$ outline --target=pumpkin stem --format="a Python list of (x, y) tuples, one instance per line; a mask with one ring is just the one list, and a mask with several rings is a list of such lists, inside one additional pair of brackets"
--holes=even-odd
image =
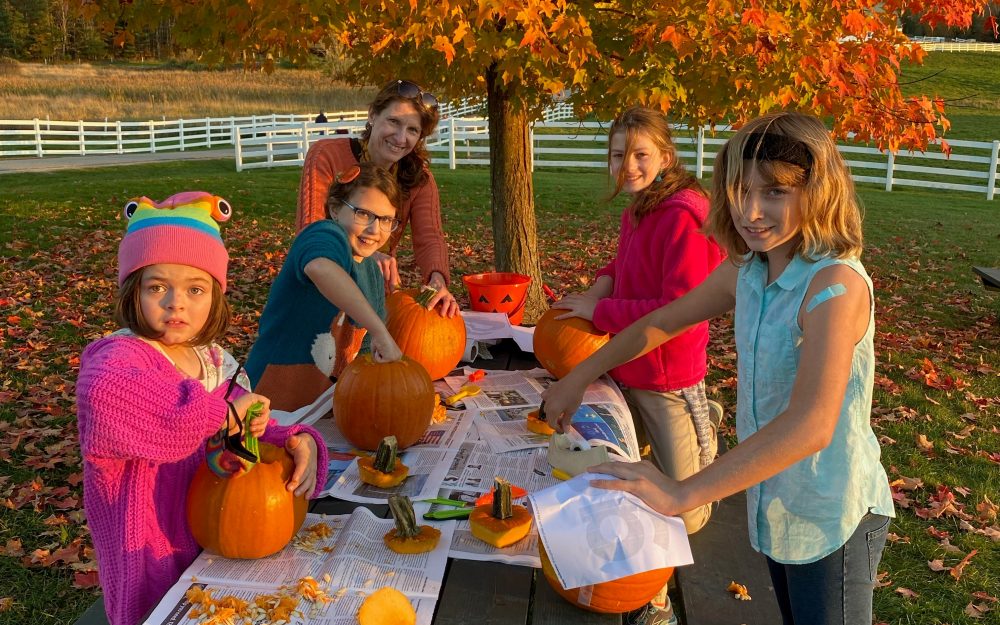
[[(260, 459), (259, 441), (257, 437), (251, 434), (250, 426), (256, 418), (260, 417), (264, 407), (263, 403), (258, 401), (250, 405), (247, 409), (244, 421), (244, 447), (255, 456)], [(252, 469), (255, 463), (244, 461), (245, 469), (248, 472)]]
[(496, 476), (493, 493), (492, 512), (493, 517), (501, 520), (513, 517), (511, 490), (511, 484), (502, 478)]
[(430, 301), (437, 293), (437, 289), (428, 285), (424, 285), (414, 298), (415, 301), (423, 308), (427, 309)]
[(420, 535), (420, 529), (416, 523), (415, 515), (411, 501), (409, 497), (405, 495), (390, 495), (388, 499), (390, 510), (395, 522), (397, 536), (404, 538), (411, 538)]
[(397, 459), (398, 442), (395, 436), (390, 435), (383, 438), (380, 442), (376, 452), (373, 464), (375, 469), (384, 473), (391, 473), (395, 470)]

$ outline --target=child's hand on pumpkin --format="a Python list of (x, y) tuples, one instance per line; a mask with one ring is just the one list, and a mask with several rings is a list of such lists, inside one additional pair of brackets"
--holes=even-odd
[(428, 309), (432, 310), (440, 304), (439, 312), (440, 316), (450, 318), (459, 312), (460, 308), (455, 298), (448, 289), (443, 275), (439, 272), (434, 271), (431, 275), (428, 286), (434, 288), (437, 292), (429, 301), (427, 305)]
[(286, 486), (287, 491), (294, 491), (295, 496), (304, 495), (307, 499), (312, 497), (317, 485), (316, 480), (318, 451), (314, 438), (308, 434), (300, 433), (286, 439), (285, 448), (292, 456), (294, 463), (294, 470)]
[(647, 460), (640, 462), (609, 462), (587, 468), (589, 472), (604, 474), (619, 479), (597, 479), (589, 481), (591, 486), (609, 490), (621, 490), (635, 495), (654, 510), (668, 516), (676, 515), (694, 506), (685, 506), (682, 500), (683, 489), (682, 484), (666, 476)]
[[(250, 426), (250, 433), (259, 439), (264, 433), (270, 419), (270, 412), (269, 407), (270, 401), (267, 397), (253, 393), (246, 393), (233, 400), (233, 405), (241, 422), (245, 422), (247, 411), (252, 405), (259, 402), (264, 405), (258, 416), (254, 418)], [(229, 433), (230, 435), (239, 433), (240, 429), (239, 424), (235, 423), (230, 423)]]
[(566, 296), (550, 306), (553, 308), (566, 310), (567, 312), (556, 317), (556, 319), (563, 319), (571, 317), (579, 317), (589, 321), (593, 320), (594, 312), (599, 299), (584, 293), (574, 293)]
[(395, 340), (392, 338), (387, 329), (383, 327), (380, 331), (372, 333), (372, 351), (375, 362), (393, 362), (401, 359), (403, 355)]

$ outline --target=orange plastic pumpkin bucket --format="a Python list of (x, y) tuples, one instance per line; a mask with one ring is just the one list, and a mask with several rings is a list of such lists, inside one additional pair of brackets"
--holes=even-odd
[(524, 307), (531, 278), (523, 274), (504, 272), (490, 272), (463, 276), (463, 280), (470, 295), (470, 304), (473, 311), (484, 312), (502, 312), (507, 313), (511, 324), (519, 325), (523, 319)]

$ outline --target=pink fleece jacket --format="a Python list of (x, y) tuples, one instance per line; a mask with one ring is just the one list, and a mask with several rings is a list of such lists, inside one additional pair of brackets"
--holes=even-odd
[[(112, 336), (93, 342), (83, 352), (77, 387), (78, 419), (84, 469), (84, 505), (95, 547), (107, 615), (111, 625), (135, 625), (175, 582), (200, 551), (186, 521), (186, 494), (196, 469), (204, 460), (205, 441), (224, 424), (227, 407), (223, 399), (228, 382), (208, 393), (199, 381), (182, 377), (163, 355), (146, 343), (134, 337)], [(328, 464), (326, 445), (316, 430), (302, 426), (282, 427), (272, 421), (262, 440), (280, 446), (292, 435), (305, 431), (317, 441), (317, 485), (325, 484)]]
[[(650, 312), (680, 297), (702, 282), (721, 262), (724, 254), (715, 242), (700, 232), (708, 212), (708, 199), (695, 191), (683, 190), (667, 198), (634, 227), (626, 212), (622, 216), (619, 243), (615, 259), (596, 274), (610, 276), (614, 281), (612, 295), (597, 302), (592, 322), (598, 329), (615, 334)], [(610, 374), (613, 379), (629, 387), (663, 392), (677, 390), (698, 383), (706, 374), (708, 323), (703, 322), (647, 354), (611, 370)]]

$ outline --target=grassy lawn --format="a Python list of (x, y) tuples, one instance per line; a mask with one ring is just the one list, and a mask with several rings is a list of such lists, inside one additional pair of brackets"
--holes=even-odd
[[(143, 194), (158, 199), (180, 190), (205, 189), (230, 199), (237, 214), (223, 232), (232, 257), (230, 279), (236, 318), (228, 343), (238, 358), (246, 354), (269, 286), (293, 234), (293, 216), (300, 169), (291, 168), (235, 173), (232, 161), (206, 161), (54, 173), (7, 175), (0, 178), (0, 317), (6, 320), (0, 335), (3, 375), (0, 388), (0, 546), (0, 599), (12, 598), (13, 606), (0, 612), (0, 623), (70, 623), (99, 595), (86, 587), (94, 559), (83, 517), (73, 395), (79, 352), (90, 341), (110, 330), (117, 245), (123, 229), (119, 211), (128, 198)], [(1000, 203), (969, 194), (908, 190), (887, 193), (869, 185), (860, 189), (866, 207), (867, 265), (877, 288), (877, 379), (873, 423), (883, 443), (884, 462), (900, 502), (875, 599), (877, 621), (896, 624), (933, 623), (965, 624), (995, 622), (1000, 610), (1000, 537), (994, 504), (1000, 485), (1000, 294), (985, 292), (969, 267), (1000, 264)], [(557, 293), (583, 289), (614, 248), (620, 207), (602, 203), (606, 188), (603, 172), (536, 171), (535, 182), (543, 276)], [(452, 171), (436, 168), (454, 276), (489, 269), (492, 261), (488, 171), (479, 167)], [(709, 380), (712, 394), (732, 412), (734, 363), (730, 321), (715, 323)], [(411, 281), (417, 280), (407, 243), (401, 261)], [(947, 571), (972, 554), (966, 565), (953, 575)], [(978, 608), (991, 610), (982, 619), (971, 616)], [(931, 570), (937, 559), (946, 570)]]

